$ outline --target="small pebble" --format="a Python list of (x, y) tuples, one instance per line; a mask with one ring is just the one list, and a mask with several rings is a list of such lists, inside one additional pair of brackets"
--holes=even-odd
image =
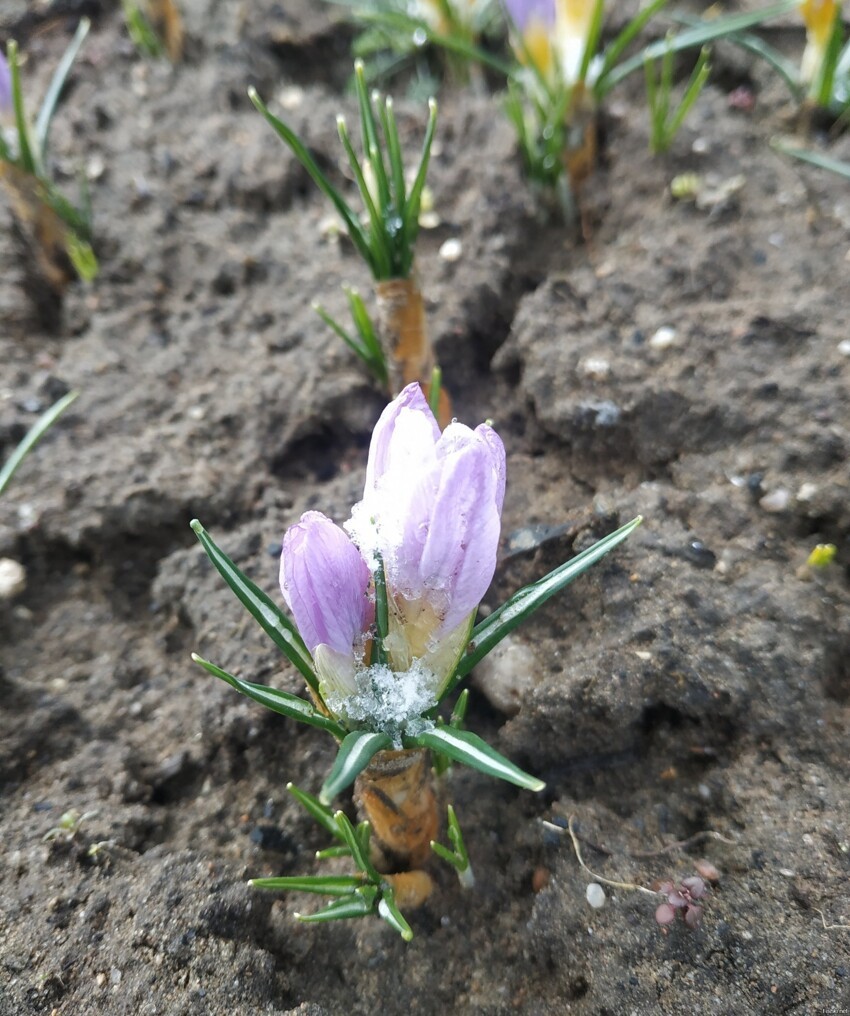
[(304, 95), (304, 89), (298, 86), (294, 85), (284, 87), (280, 92), (278, 96), (278, 101), (280, 105), (284, 110), (291, 111), (298, 109), (303, 103)]
[(715, 553), (698, 540), (694, 540), (687, 545), (684, 552), (684, 557), (692, 564), (696, 567), (702, 569), (713, 569), (716, 564), (717, 558)]
[(451, 263), (458, 261), (462, 255), (463, 249), (461, 240), (457, 238), (450, 238), (443, 243), (439, 249), (439, 256), (444, 260)]
[(772, 513), (779, 513), (783, 511), (787, 508), (790, 501), (790, 493), (786, 488), (780, 487), (763, 496), (759, 501), (759, 504), (763, 510)]
[(797, 500), (803, 502), (811, 501), (818, 491), (817, 485), (811, 482), (804, 482), (801, 486), (797, 494)]
[(579, 364), (579, 371), (586, 377), (598, 380), (602, 380), (607, 378), (611, 370), (610, 362), (606, 358), (595, 356), (589, 356), (581, 360)]
[(606, 896), (602, 886), (597, 883), (593, 882), (587, 885), (586, 894), (587, 901), (592, 908), (599, 909), (605, 905)]
[(837, 348), (839, 353), (844, 356), (850, 357), (850, 339), (845, 339), (839, 343)]
[(658, 329), (650, 339), (649, 342), (650, 347), (656, 350), (665, 350), (671, 347), (676, 342), (676, 331), (671, 327), (665, 326)]
[(86, 166), (86, 176), (89, 181), (95, 181), (99, 179), (104, 175), (106, 167), (104, 161), (98, 154), (90, 158)]
[(21, 593), (26, 588), (26, 571), (20, 563), (9, 558), (1, 558), (0, 563), (0, 601), (11, 600)]

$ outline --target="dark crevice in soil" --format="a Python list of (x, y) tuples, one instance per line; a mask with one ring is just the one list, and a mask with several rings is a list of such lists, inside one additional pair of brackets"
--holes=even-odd
[(351, 44), (355, 34), (354, 26), (345, 22), (336, 22), (308, 39), (287, 37), (285, 31), (278, 30), (266, 44), (268, 52), (278, 64), (285, 79), (303, 87), (318, 86), (331, 89), (336, 92), (345, 92), (353, 71), (353, 63), (351, 57)]

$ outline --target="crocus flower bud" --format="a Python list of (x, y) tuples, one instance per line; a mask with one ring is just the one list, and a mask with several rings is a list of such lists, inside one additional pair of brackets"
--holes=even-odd
[(477, 608), (492, 579), (495, 569), (505, 485), (505, 452), (501, 441), (489, 425), (482, 425), (474, 430), (454, 422), (441, 434), (419, 386), (413, 383), (384, 411), (373, 433), (363, 500), (354, 508), (347, 528), (368, 562), (382, 561), (387, 581), (390, 631), (387, 647), (394, 670), (406, 671), (415, 659), (422, 659), (436, 677), (438, 690), (449, 677), (465, 644)]
[(578, 82), (582, 62), (587, 45), (595, 7), (595, 0), (504, 0), (507, 11), (520, 37), (521, 45), (515, 47), (521, 60), (527, 58), (550, 84), (562, 83), (570, 87)]
[[(309, 512), (285, 534), (281, 564), (281, 588), (301, 634), (314, 659), (326, 705), (348, 719), (361, 721), (410, 720), (431, 708), (453, 673), (467, 643), (477, 608), (492, 579), (495, 569), (505, 485), (505, 453), (501, 440), (488, 425), (471, 428), (453, 422), (442, 434), (418, 384), (411, 384), (384, 411), (372, 435), (363, 500), (355, 506), (345, 532), (319, 513)], [(371, 645), (375, 612), (373, 576), (382, 567), (386, 582), (389, 632), (382, 642), (387, 662), (376, 662)]]
[(798, 7), (806, 26), (807, 34), (807, 43), (801, 63), (800, 77), (804, 83), (811, 84), (818, 75), (826, 53), (836, 16), (840, 11), (838, 0), (803, 0)]
[(0, 116), (6, 113), (10, 113), (13, 108), (13, 103), (11, 73), (6, 57), (0, 51)]
[(289, 529), (284, 537), (280, 571), (281, 590), (301, 635), (314, 658), (320, 678), (336, 692), (354, 691), (353, 678), (356, 658), (362, 658), (366, 634), (374, 619), (374, 600), (370, 596), (371, 574), (363, 559), (344, 531), (319, 512), (311, 511), (302, 515), (300, 522)]

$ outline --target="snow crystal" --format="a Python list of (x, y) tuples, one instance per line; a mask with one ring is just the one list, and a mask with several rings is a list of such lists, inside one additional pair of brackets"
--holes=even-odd
[(359, 670), (355, 677), (356, 692), (352, 695), (329, 694), (326, 698), (326, 704), (332, 713), (343, 718), (351, 729), (365, 729), (385, 732), (393, 739), (394, 747), (401, 749), (403, 736), (415, 736), (433, 725), (421, 716), (437, 704), (438, 679), (420, 660), (416, 660), (408, 671), (397, 673), (383, 663)]

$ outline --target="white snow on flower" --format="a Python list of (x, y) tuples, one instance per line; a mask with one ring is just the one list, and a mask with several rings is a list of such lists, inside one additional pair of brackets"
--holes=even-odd
[(378, 664), (359, 670), (354, 677), (355, 690), (352, 694), (328, 693), (325, 697), (326, 704), (333, 714), (345, 719), (350, 729), (373, 729), (385, 732), (393, 738), (394, 747), (401, 749), (403, 735), (414, 736), (433, 725), (421, 716), (437, 705), (438, 678), (419, 660), (415, 660), (408, 671), (397, 673), (385, 664)]

